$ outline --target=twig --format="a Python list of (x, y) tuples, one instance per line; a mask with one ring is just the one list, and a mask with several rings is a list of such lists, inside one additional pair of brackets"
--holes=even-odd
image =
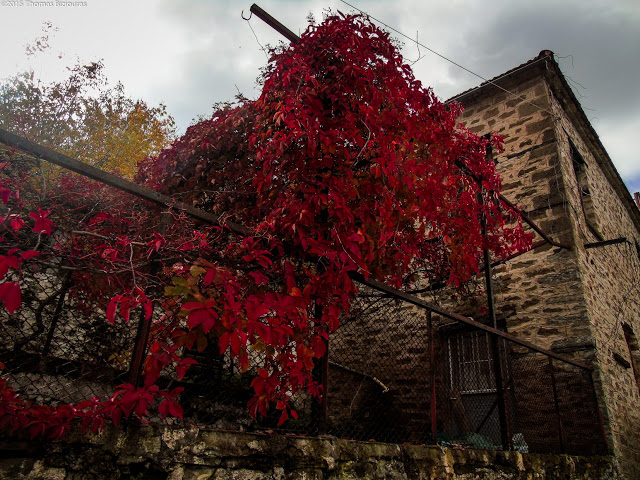
[[(114, 238), (105, 236), (91, 232), (83, 231), (71, 231), (72, 234), (88, 236), (111, 241), (115, 240)], [(131, 245), (142, 246), (146, 246), (146, 244), (141, 242), (136, 242), (133, 241), (129, 242)]]
[(358, 154), (355, 160), (354, 161), (354, 165), (356, 164), (359, 158), (362, 154), (363, 152), (366, 148), (370, 140), (371, 136), (371, 131), (364, 121), (362, 121), (363, 125), (367, 128), (368, 134), (367, 139), (365, 143)]

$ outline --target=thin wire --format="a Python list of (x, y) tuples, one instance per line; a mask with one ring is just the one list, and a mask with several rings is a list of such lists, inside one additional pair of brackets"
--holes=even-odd
[(569, 54), (570, 55), (563, 56), (555, 55), (556, 58), (560, 59), (571, 58), (572, 69), (573, 67), (574, 69), (574, 59), (573, 55)]
[(253, 28), (252, 27), (250, 21), (247, 19), (245, 19), (251, 30), (260, 48), (263, 52), (264, 53), (267, 60), (268, 62), (269, 58), (269, 57), (266, 50), (259, 40), (257, 35)]
[[(439, 53), (431, 48), (413, 39), (407, 35), (357, 7), (344, 0), (339, 0), (343, 3), (358, 11), (362, 14), (372, 19), (405, 38), (421, 46), (432, 53), (447, 61), (465, 71), (481, 79), (485, 82), (492, 85), (508, 94), (525, 102), (553, 116), (552, 112), (551, 112), (530, 101), (526, 100), (525, 96), (520, 96), (494, 83), (505, 75), (498, 77), (493, 80), (488, 79)], [(522, 68), (528, 67), (539, 61), (546, 60), (546, 56), (535, 61), (522, 66), (518, 69), (512, 70), (508, 74), (514, 73)]]

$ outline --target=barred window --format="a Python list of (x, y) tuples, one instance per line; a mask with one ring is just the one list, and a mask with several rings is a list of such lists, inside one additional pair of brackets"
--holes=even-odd
[(492, 393), (496, 391), (493, 361), (489, 336), (488, 332), (466, 332), (449, 337), (448, 344), (451, 388), (463, 394), (484, 393)]

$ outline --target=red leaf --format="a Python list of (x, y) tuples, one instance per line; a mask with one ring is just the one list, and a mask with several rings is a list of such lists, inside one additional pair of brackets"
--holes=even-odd
[(169, 410), (170, 414), (174, 417), (176, 417), (182, 419), (183, 417), (183, 408), (176, 402), (172, 402), (170, 405)]
[(15, 282), (6, 282), (0, 285), (0, 302), (3, 301), (5, 307), (9, 314), (13, 314), (20, 306), (22, 302), (21, 299), (21, 291), (19, 285)]
[(219, 341), (219, 345), (220, 353), (221, 355), (225, 353), (229, 346), (229, 338), (230, 336), (228, 332), (225, 332), (220, 336)]
[(250, 272), (249, 274), (257, 285), (267, 284), (270, 278), (260, 272), (255, 271), (257, 272)]
[(182, 309), (185, 310), (193, 310), (203, 308), (204, 305), (202, 303), (198, 302), (189, 302), (182, 305)]
[(123, 415), (123, 410), (117, 407), (115, 407), (111, 415), (111, 418), (115, 426), (117, 426)]
[(35, 224), (32, 230), (37, 233), (43, 233), (49, 236), (52, 232), (53, 222), (47, 218), (47, 217), (51, 211), (50, 209), (45, 211), (38, 207), (38, 212), (33, 212), (28, 215), (35, 220)]
[(112, 215), (108, 213), (104, 212), (99, 212), (90, 220), (89, 225), (92, 225), (103, 222), (104, 220), (111, 219)]
[(0, 197), (4, 205), (6, 205), (7, 204), (10, 197), (13, 192), (9, 189), (4, 187), (0, 187)]
[(122, 295), (118, 295), (114, 297), (113, 297), (108, 305), (106, 313), (107, 319), (112, 325), (115, 324), (115, 316), (117, 308), (117, 306), (120, 300), (121, 296)]
[(288, 415), (286, 409), (283, 409), (282, 413), (278, 422), (278, 426), (280, 426), (284, 424), (288, 418)]
[(21, 257), (26, 260), (27, 259), (28, 259), (41, 255), (41, 252), (35, 251), (25, 251), (21, 253)]
[(162, 419), (165, 419), (169, 414), (169, 409), (171, 400), (165, 400), (160, 404), (158, 408), (158, 412), (160, 413)]
[(182, 379), (190, 367), (191, 365), (198, 364), (198, 363), (195, 359), (189, 358), (183, 358), (176, 367), (176, 372), (178, 376), (178, 380), (182, 380)]
[(229, 336), (230, 340), (231, 352), (234, 356), (237, 356), (240, 352), (240, 339), (238, 335), (237, 334), (233, 334)]
[(321, 358), (325, 355), (326, 351), (326, 344), (324, 340), (322, 338), (318, 337), (314, 337), (311, 341), (311, 345), (314, 352), (316, 358)]
[(24, 220), (20, 218), (13, 218), (10, 222), (10, 227), (16, 232), (20, 230), (25, 224)]
[(243, 373), (247, 371), (250, 365), (249, 357), (246, 353), (242, 353), (244, 354), (240, 355), (239, 361), (241, 373)]
[(178, 397), (184, 390), (184, 388), (182, 387), (177, 387), (175, 388), (169, 392), (161, 392), (161, 395), (166, 398), (174, 399)]
[(128, 323), (130, 314), (131, 305), (128, 298), (124, 297), (123, 297), (121, 302), (120, 311), (120, 315), (122, 316), (126, 323)]
[(19, 257), (12, 256), (12, 251), (14, 254), (17, 249), (13, 249), (9, 251), (7, 256), (0, 256), (0, 279), (7, 273), (9, 268), (18, 269), (21, 261)]
[(188, 315), (187, 320), (188, 326), (191, 330), (201, 325), (203, 330), (205, 334), (209, 332), (213, 327), (219, 317), (216, 311), (212, 309), (206, 308), (200, 308), (192, 310)]

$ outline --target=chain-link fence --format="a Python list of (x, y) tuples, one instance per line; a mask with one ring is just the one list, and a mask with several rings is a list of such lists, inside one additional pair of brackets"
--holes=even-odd
[[(106, 402), (121, 384), (128, 383), (141, 386), (147, 357), (154, 345), (174, 342), (176, 333), (187, 331), (185, 316), (179, 314), (180, 308), (168, 297), (161, 302), (156, 298), (150, 319), (142, 307), (131, 309), (128, 322), (118, 315), (112, 325), (107, 319), (108, 295), (103, 298), (87, 288), (88, 284), (102, 293), (107, 292), (104, 272), (92, 271), (48, 255), (45, 259), (23, 265), (19, 277), (9, 279), (19, 284), (22, 294), (20, 307), (10, 315), (5, 308), (0, 308), (0, 362), (4, 364), (2, 375), (22, 400), (40, 405), (55, 406), (78, 403), (95, 398)], [(211, 333), (205, 346), (181, 347), (176, 354), (196, 361), (180, 380), (174, 369), (166, 369), (155, 383), (166, 392), (180, 386), (183, 390), (178, 401), (184, 409), (184, 423), (216, 428), (248, 430), (276, 428), (279, 416), (255, 420), (248, 414), (247, 403), (254, 396), (251, 384), (264, 360), (262, 352), (249, 349), (249, 368), (243, 370), (228, 350), (220, 354), (217, 337)], [(288, 431), (313, 432), (317, 425), (309, 420), (314, 408), (308, 394), (298, 394), (292, 402), (300, 417), (287, 424)], [(148, 274), (148, 290), (158, 289), (160, 278)]]
[[(300, 392), (290, 399), (299, 417), (277, 428), (279, 412), (272, 408), (273, 416), (256, 420), (248, 414), (247, 404), (254, 394), (251, 383), (264, 359), (260, 350), (249, 350), (249, 369), (241, 368), (228, 350), (221, 353), (213, 331), (206, 345), (180, 349), (179, 355), (197, 360), (182, 379), (171, 369), (155, 382), (164, 389), (184, 388), (178, 400), (184, 409), (184, 423), (238, 430), (270, 429), (308, 434), (326, 433), (340, 437), (391, 442), (436, 443), (452, 447), (515, 450), (523, 452), (601, 454), (607, 451), (600, 415), (589, 368), (465, 318), (448, 313), (391, 288), (358, 282), (360, 294), (352, 303), (350, 314), (330, 337), (328, 355), (317, 362), (318, 379), (327, 395), (319, 402)], [(157, 259), (153, 254), (136, 254), (147, 292), (154, 300), (150, 317), (142, 305), (132, 308), (128, 323), (119, 316), (113, 325), (106, 318), (112, 283), (120, 281), (120, 273), (94, 267), (82, 260), (91, 244), (85, 242), (89, 233), (66, 228), (66, 237), (44, 246), (42, 238), (23, 237), (23, 251), (34, 241), (44, 254), (35, 261), (24, 263), (19, 274), (8, 273), (3, 281), (18, 283), (22, 292), (21, 306), (11, 314), (0, 307), (0, 360), (6, 367), (3, 376), (25, 401), (48, 405), (75, 404), (95, 397), (104, 402), (121, 383), (139, 384), (149, 350), (185, 327), (186, 320), (169, 296), (162, 294), (167, 278), (157, 273), (172, 266), (172, 258)], [(125, 202), (126, 196), (116, 188), (98, 185), (113, 190), (103, 197)], [(57, 255), (54, 243), (72, 245), (65, 255)], [(162, 223), (160, 209), (148, 214), (150, 222)], [(90, 215), (99, 210), (97, 205), (81, 205)], [(126, 246), (132, 251), (149, 247), (144, 244)], [(11, 255), (8, 248), (0, 247), (0, 255)], [(171, 235), (171, 227), (165, 224), (166, 235)], [(11, 212), (2, 211), (5, 221)]]
[(71, 270), (66, 270), (64, 264), (40, 269), (23, 269), (20, 281), (22, 292), (22, 306), (10, 316), (3, 308), (0, 317), (0, 361), (5, 364), (8, 379), (13, 388), (24, 398), (39, 404), (51, 404), (76, 403), (96, 397), (107, 399), (114, 391), (114, 387), (127, 381), (127, 373), (135, 336), (135, 324), (120, 324), (113, 326), (105, 321), (104, 312), (83, 310), (83, 295), (73, 287)]
[(397, 442), (425, 442), (460, 448), (474, 448), (528, 452), (591, 455), (606, 453), (607, 447), (590, 370), (586, 365), (562, 357), (468, 319), (453, 315), (436, 314), (420, 299), (411, 302), (387, 289), (383, 291), (361, 285), (361, 293), (354, 303), (353, 314), (331, 338), (329, 361), (329, 432), (339, 436)]
[[(283, 426), (282, 430), (316, 434), (321, 423), (326, 433), (340, 437), (391, 442), (437, 443), (452, 447), (519, 450), (523, 452), (597, 454), (607, 452), (590, 371), (579, 365), (550, 356), (469, 323), (448, 319), (385, 293), (363, 286), (353, 304), (351, 314), (331, 337), (329, 345), (326, 418), (322, 423), (322, 409), (304, 394), (293, 400), (301, 418)], [(75, 403), (95, 397), (105, 400), (114, 392), (115, 386), (131, 380), (137, 373), (134, 356), (140, 325), (147, 323), (143, 315), (132, 314), (132, 322), (107, 323), (104, 312), (83, 309), (83, 297), (74, 291), (72, 271), (61, 265), (23, 274), (24, 298), (20, 310), (0, 321), (0, 359), (7, 367), (7, 378), (22, 398), (43, 404)], [(195, 349), (185, 354), (198, 361), (180, 381), (168, 374), (157, 382), (164, 388), (184, 387), (180, 400), (188, 423), (228, 429), (250, 430), (276, 428), (277, 417), (256, 421), (247, 413), (255, 367), (243, 372), (227, 351), (220, 355), (216, 341), (200, 353)], [(169, 316), (165, 314), (149, 321), (150, 331), (145, 347), (174, 330), (181, 318)], [(252, 351), (251, 364), (257, 366), (261, 361), (259, 352)]]
[(396, 442), (424, 442), (430, 440), (430, 337), (425, 312), (419, 312), (406, 303), (363, 287), (359, 296), (353, 301), (351, 314), (330, 337), (329, 353), (328, 404), (328, 433), (341, 437)]

